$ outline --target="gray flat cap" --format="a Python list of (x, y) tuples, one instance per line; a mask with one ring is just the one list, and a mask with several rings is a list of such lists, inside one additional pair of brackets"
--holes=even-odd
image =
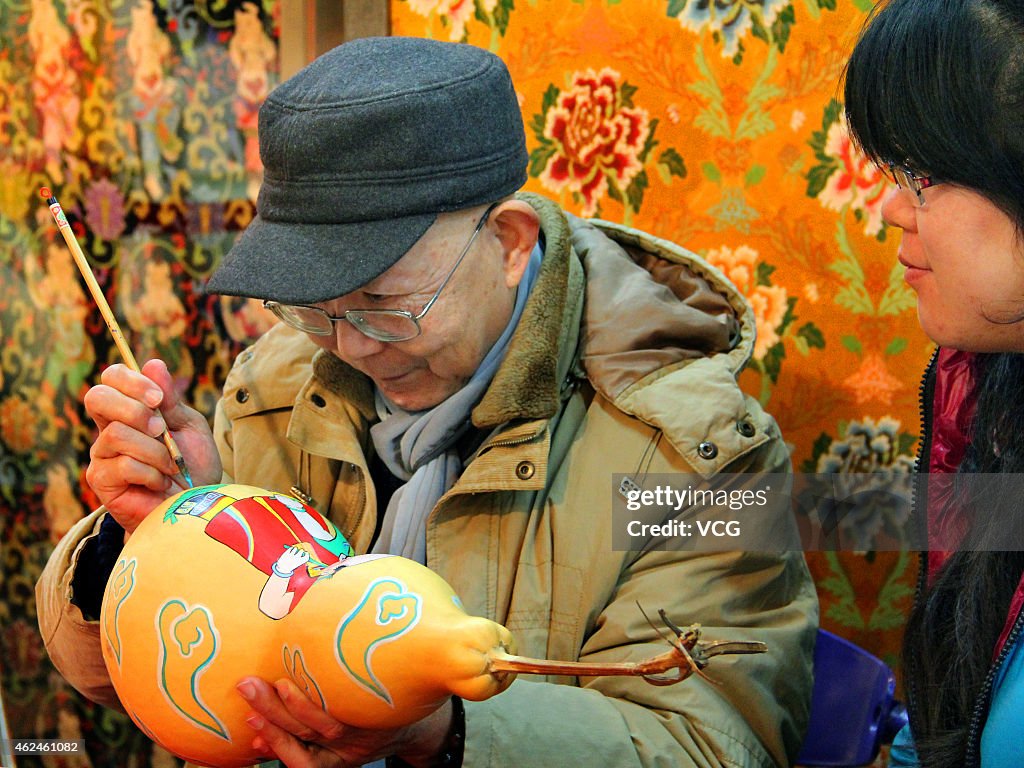
[(493, 202), (518, 190), (526, 181), (527, 156), (522, 118), (507, 67), (497, 56), (473, 46), (414, 38), (389, 37), (359, 39), (330, 50), (272, 91), (259, 113), (259, 147), (265, 171), (255, 217), (209, 281), (207, 292), (306, 304), (337, 298), (367, 283), (400, 259), (435, 221), (438, 214)]

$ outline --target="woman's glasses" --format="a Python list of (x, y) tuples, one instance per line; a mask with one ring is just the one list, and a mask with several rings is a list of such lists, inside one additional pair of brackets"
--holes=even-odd
[(932, 176), (925, 176), (917, 174), (905, 165), (890, 163), (887, 165), (889, 176), (899, 188), (913, 191), (917, 199), (919, 207), (925, 204), (923, 190), (944, 182)]

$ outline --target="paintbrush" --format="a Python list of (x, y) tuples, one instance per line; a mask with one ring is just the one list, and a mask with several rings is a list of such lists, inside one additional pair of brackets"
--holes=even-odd
[[(63, 210), (56, 198), (48, 187), (42, 187), (39, 194), (45, 198), (50, 211), (101, 314), (126, 365), (135, 372), (142, 372), (99, 285), (74, 234)], [(194, 487), (191, 475), (181, 452), (164, 421), (164, 430), (161, 437), (177, 467), (189, 488)], [(163, 421), (163, 414), (156, 408), (156, 415)]]

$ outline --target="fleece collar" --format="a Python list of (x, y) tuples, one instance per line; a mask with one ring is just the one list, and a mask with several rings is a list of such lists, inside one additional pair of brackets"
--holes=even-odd
[(518, 197), (530, 204), (538, 214), (544, 245), (544, 253), (539, 274), (505, 358), (490, 387), (472, 414), (472, 421), (477, 428), (494, 427), (515, 419), (548, 419), (557, 412), (562, 386), (574, 361), (579, 331), (579, 319), (583, 305), (583, 271), (571, 252), (571, 234), (565, 215), (559, 206), (538, 195), (523, 193)]

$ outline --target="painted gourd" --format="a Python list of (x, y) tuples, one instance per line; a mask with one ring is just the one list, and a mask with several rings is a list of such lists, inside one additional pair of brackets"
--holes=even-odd
[(171, 498), (149, 515), (127, 542), (106, 588), (101, 616), (102, 651), (112, 682), (126, 711), (143, 731), (171, 752), (198, 764), (239, 767), (260, 761), (251, 747), (253, 733), (243, 720), (250, 708), (234, 689), (241, 677), (254, 674), (271, 681), (287, 676), (335, 718), (360, 727), (395, 727), (418, 720), (441, 705), (452, 693), (469, 700), (483, 700), (504, 690), (516, 675), (495, 672), (487, 666), (489, 651), (513, 652), (510, 632), (492, 621), (467, 615), (449, 584), (428, 569), (402, 557), (353, 555), (347, 542), (328, 520), (294, 498), (250, 486), (232, 484), (191, 489)]

